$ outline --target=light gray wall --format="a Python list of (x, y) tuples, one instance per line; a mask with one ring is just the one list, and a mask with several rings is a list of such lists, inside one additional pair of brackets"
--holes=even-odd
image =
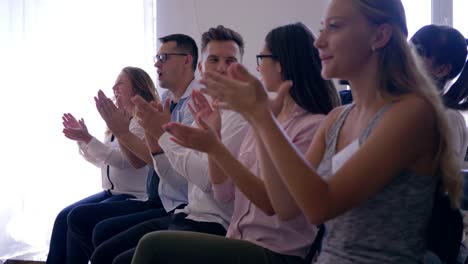
[(321, 20), (326, 6), (327, 0), (157, 0), (157, 36), (162, 36), (175, 33), (183, 33), (192, 36), (199, 45), (201, 34), (210, 27), (222, 24), (237, 31), (243, 36), (246, 43), (246, 51), (244, 57), (244, 64), (248, 67), (250, 71), (255, 71), (255, 56), (263, 47), (264, 38), (268, 32), (275, 27), (283, 24), (295, 22), (302, 22), (311, 28), (315, 35), (318, 31)]

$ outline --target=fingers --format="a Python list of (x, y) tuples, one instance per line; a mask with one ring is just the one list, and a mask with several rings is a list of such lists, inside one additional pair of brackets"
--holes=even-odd
[(234, 63), (229, 66), (227, 70), (228, 74), (228, 76), (234, 79), (246, 82), (250, 80), (251, 80), (252, 77), (256, 78), (254, 76), (249, 73), (245, 67), (238, 63)]
[(197, 116), (198, 113), (197, 112), (192, 105), (192, 103), (189, 103), (187, 104), (190, 111), (193, 117)]
[(212, 110), (210, 103), (202, 92), (198, 91), (197, 91), (194, 98), (200, 108), (201, 109)]
[(233, 109), (228, 103), (219, 101), (220, 100), (215, 100), (213, 103), (213, 108), (217, 110), (219, 112), (220, 109), (233, 110)]
[(196, 120), (198, 125), (200, 125), (198, 126), (206, 130), (209, 129), (210, 129), (208, 125), (203, 119), (203, 118), (200, 117), (202, 116), (197, 116)]
[(176, 138), (180, 140), (185, 142), (190, 133), (196, 132), (196, 128), (191, 127), (178, 123), (174, 122), (170, 122), (170, 123), (163, 125), (163, 129), (169, 133)]
[(68, 138), (74, 140), (82, 140), (84, 138), (82, 133), (78, 130), (73, 129), (69, 129), (65, 128), (67, 129), (63, 129), (63, 134)]
[(87, 131), (87, 127), (83, 118), (82, 117), (79, 121), (79, 123), (83, 128), (84, 129)]

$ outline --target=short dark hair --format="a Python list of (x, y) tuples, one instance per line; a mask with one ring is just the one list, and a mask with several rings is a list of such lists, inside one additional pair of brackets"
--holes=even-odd
[(240, 52), (241, 58), (244, 54), (244, 41), (241, 35), (237, 32), (229, 28), (222, 26), (224, 25), (219, 25), (215, 28), (211, 28), (207, 31), (202, 34), (201, 41), (201, 52), (207, 51), (206, 50), (207, 46), (210, 41), (233, 41), (238, 45)]
[(412, 42), (421, 56), (429, 58), (437, 65), (449, 64), (453, 67), (451, 71), (447, 76), (448, 80), (455, 78), (462, 70), (466, 60), (467, 54), (467, 46), (465, 37), (456, 29), (448, 26), (438, 25), (427, 25), (418, 30), (411, 39)]
[(197, 66), (198, 60), (198, 47), (196, 43), (193, 38), (187, 35), (183, 34), (172, 34), (159, 38), (159, 41), (164, 44), (164, 43), (172, 41), (176, 42), (176, 47), (181, 51), (187, 53), (192, 56), (193, 59), (192, 64), (192, 70), (195, 71)]
[(445, 78), (437, 83), (440, 89), (449, 81), (460, 75), (457, 80), (446, 92), (443, 96), (443, 99), (446, 107), (459, 110), (468, 110), (468, 86), (467, 39), (456, 29), (448, 26), (436, 25), (427, 25), (418, 30), (411, 39), (412, 42), (420, 56), (431, 59), (434, 64), (439, 65), (447, 64), (451, 65), (452, 69)]
[(275, 57), (281, 66), (283, 80), (290, 80), (294, 83), (289, 92), (293, 99), (300, 107), (309, 112), (327, 114), (335, 107), (339, 105), (339, 98), (336, 89), (331, 81), (323, 79), (321, 75), (321, 61), (319, 57), (318, 51), (314, 46), (315, 38), (311, 31), (303, 23), (295, 23), (278, 27), (270, 31), (265, 38), (265, 46)]

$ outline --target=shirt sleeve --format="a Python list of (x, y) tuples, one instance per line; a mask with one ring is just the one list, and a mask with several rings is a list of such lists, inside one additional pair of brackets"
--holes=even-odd
[(224, 203), (228, 203), (234, 200), (235, 198), (235, 188), (233, 183), (231, 179), (228, 179), (222, 183), (218, 184), (213, 184), (212, 189), (213, 187), (214, 198), (219, 202)]
[(163, 154), (158, 154), (153, 156), (153, 162), (154, 168), (160, 178), (164, 180), (167, 184), (171, 185), (175, 190), (182, 188), (187, 185), (187, 180), (178, 173), (174, 169), (171, 165), (165, 153), (161, 153)]
[[(187, 148), (181, 146), (171, 140), (170, 139), (170, 133), (164, 133), (159, 140), (159, 144), (164, 151), (172, 167), (185, 178), (205, 192), (211, 191), (211, 185), (208, 174), (208, 159), (207, 154)], [(222, 113), (222, 124), (221, 135), (223, 143), (236, 158), (247, 129), (247, 122), (238, 114), (232, 111), (227, 111)], [(191, 126), (197, 126), (194, 122)]]
[[(81, 156), (83, 156), (85, 160), (99, 168), (102, 164), (102, 162), (100, 162), (93, 156), (88, 152), (87, 148), (87, 144), (83, 142), (79, 141), (77, 143), (79, 148), (79, 152)], [(92, 140), (94, 139), (93, 137)]]
[(464, 159), (468, 142), (467, 137), (467, 131), (466, 124), (464, 118), (458, 111), (450, 109), (447, 112), (448, 119), (450, 126), (449, 132), (452, 139), (453, 145), (456, 152), (457, 157), (461, 163)]
[[(119, 144), (116, 139), (114, 142), (103, 143), (100, 141), (93, 137), (91, 141), (83, 146), (80, 146), (82, 152), (87, 154), (88, 157), (92, 157), (95, 164), (104, 164), (121, 169), (130, 168), (134, 168), (127, 159), (125, 155), (121, 152)], [(144, 131), (142, 127), (135, 121), (137, 120), (132, 119), (129, 128), (130, 132), (143, 139), (144, 135)]]
[(187, 148), (181, 146), (171, 140), (170, 139), (170, 134), (166, 132), (160, 138), (158, 142), (167, 158), (168, 163), (158, 162), (158, 166), (171, 167), (182, 176), (205, 192), (211, 191), (211, 187), (208, 175), (208, 160), (206, 154)]

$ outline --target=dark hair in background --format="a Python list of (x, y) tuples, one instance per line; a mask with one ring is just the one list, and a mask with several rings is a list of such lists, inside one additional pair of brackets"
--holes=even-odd
[(207, 31), (202, 34), (201, 41), (201, 52), (204, 52), (206, 50), (207, 46), (210, 41), (233, 41), (238, 45), (240, 52), (241, 58), (244, 54), (244, 41), (241, 35), (237, 32), (229, 28), (227, 28), (222, 25), (219, 25), (215, 28), (211, 28)]
[(164, 43), (172, 41), (176, 42), (177, 49), (192, 56), (193, 60), (192, 63), (192, 67), (193, 71), (195, 71), (197, 66), (198, 58), (198, 47), (194, 39), (187, 35), (181, 34), (172, 34), (159, 38), (162, 44), (163, 43)]
[(124, 68), (123, 67), (122, 72), (126, 73), (130, 80), (135, 94), (139, 95), (147, 101), (149, 102), (154, 101), (159, 101), (159, 97), (156, 90), (154, 83), (151, 78), (147, 72), (140, 68), (128, 66)]
[(273, 54), (281, 66), (283, 79), (293, 81), (293, 85), (290, 91), (290, 95), (299, 106), (309, 112), (327, 114), (335, 107), (339, 105), (339, 98), (336, 90), (332, 82), (323, 79), (321, 75), (321, 62), (319, 56), (318, 51), (314, 46), (315, 39), (311, 31), (302, 23), (296, 23), (278, 27), (269, 32), (265, 39), (266, 48)]
[(417, 51), (421, 56), (432, 60), (432, 63), (438, 66), (446, 64), (451, 65), (451, 71), (443, 79), (439, 81), (438, 86), (443, 88), (447, 82), (453, 79), (462, 72), (460, 76), (457, 80), (448, 90), (443, 96), (444, 103), (447, 107), (455, 109), (464, 110), (468, 110), (468, 67), (465, 67), (467, 58), (467, 41), (463, 35), (457, 30), (449, 26), (433, 25), (427, 25), (418, 30), (411, 39)]

